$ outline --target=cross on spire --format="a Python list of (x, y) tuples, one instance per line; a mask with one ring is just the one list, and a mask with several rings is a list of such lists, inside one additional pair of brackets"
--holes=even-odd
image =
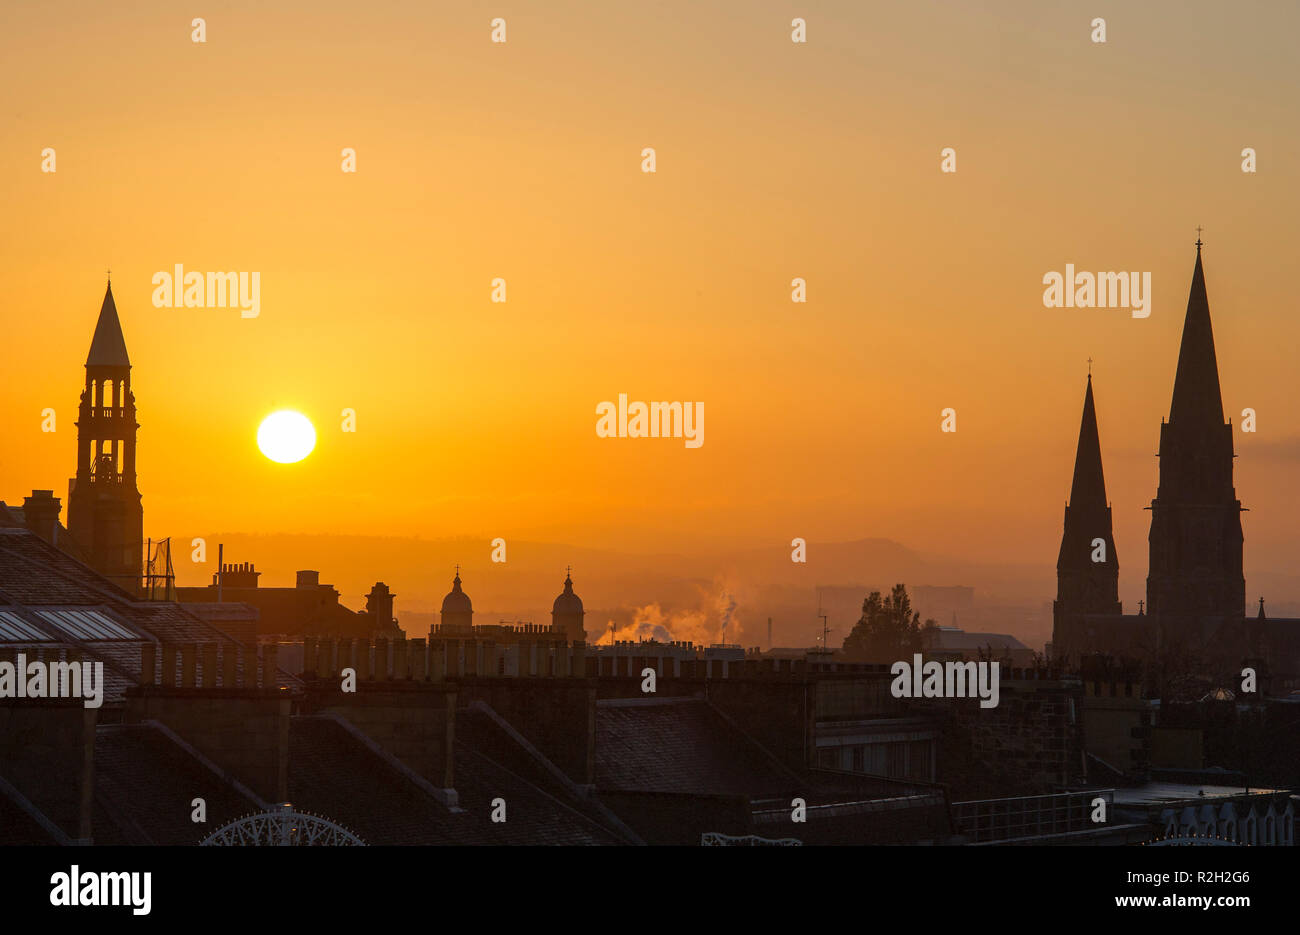
[(107, 270), (107, 278), (109, 283), (111, 284), (111, 268)]
[(1199, 253), (1200, 249), (1202, 245), (1201, 234), (1203, 230), (1202, 226), (1198, 225), (1196, 229), (1198, 234), (1198, 240), (1196, 241), (1196, 245)]
[(1088, 374), (1090, 378), (1093, 360), (1090, 356), (1087, 360), (1088, 368)]

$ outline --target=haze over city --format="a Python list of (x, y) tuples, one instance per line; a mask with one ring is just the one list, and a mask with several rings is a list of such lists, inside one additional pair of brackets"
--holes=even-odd
[[(1145, 4), (1103, 46), (1073, 40), (1095, 11), (1015, 2), (984, 11), (957, 2), (884, 7), (832, 2), (818, 12), (815, 58), (752, 11), (673, 4), (592, 12), (579, 3), (506, 10), (517, 42), (508, 58), (471, 41), (497, 7), (468, 4), (453, 17), (416, 5), (373, 10), (360, 37), (347, 4), (321, 3), (306, 17), (234, 2), (199, 49), (163, 41), (159, 4), (22, 6), (5, 11), (0, 97), (18, 145), (0, 149), (10, 223), (0, 235), (12, 358), (0, 412), (13, 440), (0, 467), (6, 491), (65, 485), (75, 443), (68, 375), (80, 365), (109, 267), (141, 399), (140, 468), (148, 536), (175, 542), (178, 581), (207, 583), (215, 556), (196, 567), (183, 547), (196, 535), (229, 542), (283, 584), (296, 568), (317, 566), (353, 602), (381, 574), (399, 594), (397, 609), (432, 608), (455, 560), (482, 607), (540, 615), (571, 562), (588, 595), (619, 590), (613, 569), (639, 580), (627, 606), (680, 602), (682, 611), (707, 605), (719, 589), (741, 595), (739, 618), (760, 631), (771, 612), (755, 600), (761, 573), (810, 595), (817, 585), (913, 583), (975, 586), (978, 597), (1040, 608), (1050, 598), (1088, 358), (1091, 358), (1123, 598), (1142, 598), (1160, 419), (1166, 418), (1197, 228), (1202, 225), (1226, 417), (1258, 412), (1258, 433), (1236, 433), (1236, 486), (1244, 505), (1246, 591), (1297, 600), (1292, 484), (1300, 460), (1300, 413), (1290, 404), (1293, 351), (1300, 340), (1288, 275), (1299, 224), (1295, 175), (1274, 170), (1300, 152), (1293, 112), (1297, 77), (1284, 65), (1300, 12), (1263, 34), (1247, 18), (1211, 4)], [(595, 405), (624, 391), (636, 399), (700, 400), (708, 404), (707, 442), (687, 449), (679, 441), (598, 438)], [(1134, 320), (1125, 310), (1044, 308), (1042, 275), (1072, 262), (1078, 269), (1151, 271), (1151, 317)], [(261, 271), (261, 310), (154, 307), (152, 275), (176, 265)], [(260, 419), (279, 408), (309, 415), (319, 441), (311, 456), (291, 466), (268, 462), (253, 443)], [(823, 564), (828, 544), (885, 539), (932, 561)], [(465, 543), (428, 550), (429, 565), (380, 560), (382, 549), (336, 537), (404, 537)], [(27, 170), (42, 146), (58, 152), (57, 173)], [(788, 562), (793, 537), (811, 544), (806, 567)], [(1236, 171), (1247, 145), (1262, 153), (1256, 174)], [(492, 538), (512, 545), (505, 566), (488, 562)], [(652, 145), (659, 160), (653, 175), (638, 171), (641, 150)], [(776, 625), (806, 643), (815, 620)], [(296, 536), (291, 551), (241, 536)], [(957, 150), (957, 172), (938, 172), (940, 149)], [(357, 151), (358, 172), (339, 173), (339, 151)], [(807, 303), (791, 304), (791, 279), (807, 281)], [(941, 433), (940, 411), (957, 410), (957, 432)], [(508, 281), (508, 302), (491, 301), (493, 278)], [(40, 412), (52, 407), (58, 432), (42, 432)], [(355, 433), (340, 431), (344, 408), (356, 413)]]

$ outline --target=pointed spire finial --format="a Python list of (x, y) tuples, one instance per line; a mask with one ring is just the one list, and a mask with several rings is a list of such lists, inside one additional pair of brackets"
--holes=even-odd
[(1198, 250), (1192, 273), (1168, 422), (1176, 424), (1224, 425), (1222, 398), (1209, 304), (1199, 242)]
[(1090, 356), (1087, 361), (1088, 367), (1088, 377), (1090, 381), (1093, 360)]
[(110, 280), (106, 289), (86, 362), (86, 366), (130, 367), (129, 356), (126, 349), (120, 321), (112, 293)]
[(1198, 225), (1196, 229), (1198, 233), (1198, 240), (1196, 241), (1196, 245), (1199, 255), (1202, 245), (1201, 235), (1203, 230), (1202, 226)]

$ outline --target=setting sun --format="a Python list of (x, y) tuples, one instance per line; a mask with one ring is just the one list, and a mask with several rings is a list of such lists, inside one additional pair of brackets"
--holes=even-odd
[(303, 460), (315, 448), (316, 436), (312, 422), (301, 413), (290, 410), (280, 410), (267, 416), (258, 427), (257, 441), (260, 451), (270, 460), (280, 463), (293, 463)]

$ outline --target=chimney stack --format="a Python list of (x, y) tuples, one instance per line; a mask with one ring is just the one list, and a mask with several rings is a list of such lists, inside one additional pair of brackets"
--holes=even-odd
[(24, 499), (24, 514), (25, 524), (28, 529), (49, 543), (56, 545), (61, 502), (59, 498), (53, 496), (52, 490), (33, 490), (32, 495)]
[(371, 628), (376, 631), (387, 631), (392, 628), (393, 620), (393, 605), (395, 596), (384, 582), (377, 582), (366, 597), (366, 612), (371, 616)]

